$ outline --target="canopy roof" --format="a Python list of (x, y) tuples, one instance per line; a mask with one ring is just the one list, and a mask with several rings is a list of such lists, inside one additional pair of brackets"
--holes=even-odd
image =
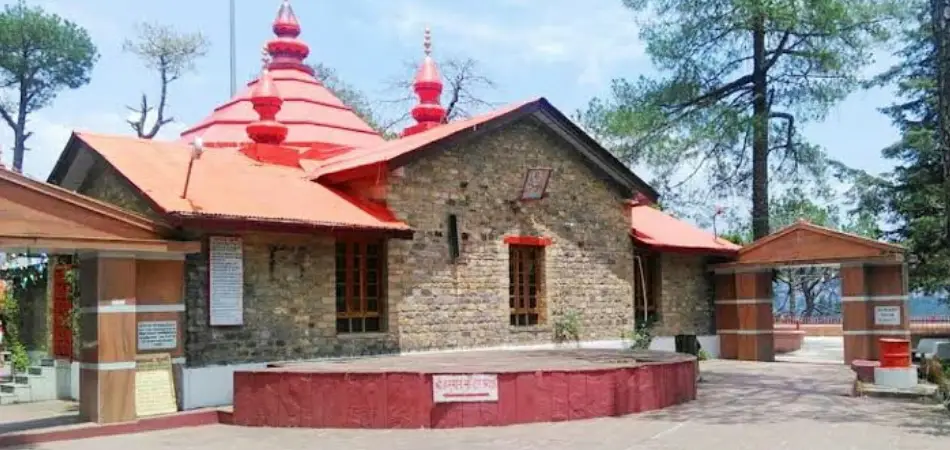
[(712, 254), (735, 255), (741, 247), (726, 240), (718, 237), (686, 222), (675, 218), (649, 205), (634, 205), (631, 209), (631, 232), (633, 237), (638, 243), (659, 251), (681, 251)]

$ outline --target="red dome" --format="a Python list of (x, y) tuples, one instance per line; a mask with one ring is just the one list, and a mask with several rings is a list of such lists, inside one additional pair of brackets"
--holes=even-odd
[[(270, 59), (268, 66), (273, 86), (279, 93), (284, 103), (274, 119), (288, 127), (285, 145), (308, 147), (312, 146), (349, 148), (373, 146), (384, 142), (383, 137), (357, 115), (314, 77), (313, 70), (303, 62), (309, 53), (309, 46), (298, 38), (302, 28), (288, 0), (281, 5), (276, 19), (272, 26), (276, 37), (266, 44)], [(181, 141), (190, 142), (200, 136), (207, 147), (228, 147), (239, 146), (250, 142), (246, 128), (260, 119), (250, 98), (260, 80), (253, 80), (245, 90), (214, 110), (211, 115), (181, 134)]]

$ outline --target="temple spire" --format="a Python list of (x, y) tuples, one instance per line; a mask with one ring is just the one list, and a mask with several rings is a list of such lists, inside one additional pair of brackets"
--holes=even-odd
[(271, 58), (269, 65), (270, 70), (281, 69), (297, 69), (313, 75), (313, 70), (303, 62), (309, 54), (310, 50), (308, 45), (298, 38), (301, 33), (301, 27), (289, 0), (284, 0), (280, 7), (276, 18), (273, 24), (272, 29), (276, 37), (267, 43), (267, 50)]
[(411, 114), (418, 124), (409, 127), (404, 130), (402, 135), (407, 136), (437, 127), (445, 121), (446, 112), (440, 103), (440, 99), (443, 89), (443, 84), (439, 70), (431, 55), (432, 45), (430, 29), (426, 27), (423, 47), (425, 56), (413, 82), (413, 88), (419, 99), (419, 103), (412, 109)]
[(270, 68), (273, 64), (271, 58), (270, 45), (262, 51), (262, 72), (259, 80), (252, 92), (250, 100), (253, 105), (253, 109), (258, 113), (260, 120), (253, 122), (247, 126), (247, 134), (254, 143), (278, 145), (284, 142), (288, 133), (288, 127), (275, 119), (282, 106), (283, 102), (270, 74)]

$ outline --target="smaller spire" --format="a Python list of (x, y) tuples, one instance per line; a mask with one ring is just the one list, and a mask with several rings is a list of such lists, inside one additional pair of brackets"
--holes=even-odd
[(269, 63), (270, 70), (281, 69), (297, 69), (313, 75), (313, 70), (303, 62), (310, 53), (309, 46), (299, 38), (301, 31), (301, 26), (291, 5), (289, 0), (284, 0), (281, 5), (272, 27), (275, 37), (267, 43), (267, 49), (273, 60)]
[(440, 103), (440, 99), (443, 89), (443, 83), (437, 65), (431, 56), (432, 47), (431, 30), (427, 27), (425, 31), (423, 44), (425, 57), (422, 64), (417, 72), (413, 85), (413, 89), (419, 98), (419, 102), (411, 111), (411, 115), (416, 120), (417, 124), (405, 129), (402, 135), (406, 136), (418, 133), (438, 126), (444, 122), (447, 113)]
[(247, 134), (254, 143), (279, 145), (284, 142), (288, 133), (288, 127), (277, 121), (276, 117), (280, 110), (283, 102), (270, 74), (271, 54), (265, 46), (262, 52), (262, 71), (261, 76), (251, 94), (250, 100), (253, 105), (253, 109), (259, 114), (260, 120), (247, 125)]

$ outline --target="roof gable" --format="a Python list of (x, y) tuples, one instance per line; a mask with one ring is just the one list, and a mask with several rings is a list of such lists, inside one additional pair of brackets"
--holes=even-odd
[(849, 260), (871, 259), (902, 255), (906, 249), (898, 245), (886, 243), (815, 225), (805, 221), (800, 221), (792, 225), (756, 241), (740, 250), (738, 264), (816, 263)]
[[(146, 140), (134, 138), (83, 133), (75, 135), (69, 145), (73, 147), (82, 146), (100, 157), (173, 223), (184, 221), (207, 221), (278, 225), (303, 229), (326, 228), (346, 230), (372, 230), (405, 234), (411, 231), (407, 225), (395, 219), (384, 206), (365, 204), (328, 187), (308, 180), (302, 168), (262, 163), (247, 156), (238, 148), (209, 149), (191, 163), (191, 175), (188, 179), (192, 148), (182, 143)], [(56, 172), (57, 178), (72, 171), (69, 166), (80, 152), (73, 148), (66, 148), (70, 157), (63, 156)], [(83, 175), (73, 175), (74, 179), (81, 179)]]
[(471, 119), (453, 122), (377, 146), (354, 151), (323, 161), (312, 173), (312, 179), (333, 183), (344, 182), (364, 175), (367, 168), (381, 165), (390, 170), (404, 165), (413, 160), (424, 157), (428, 152), (443, 148), (444, 144), (475, 137), (528, 117), (533, 117), (551, 131), (566, 141), (597, 169), (605, 174), (611, 180), (630, 192), (641, 192), (654, 201), (659, 197), (657, 192), (553, 106), (544, 98), (508, 106)]

